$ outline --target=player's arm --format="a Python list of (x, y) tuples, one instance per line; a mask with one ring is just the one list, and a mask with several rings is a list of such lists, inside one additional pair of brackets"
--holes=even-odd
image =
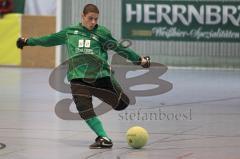
[[(108, 33), (108, 41), (105, 42), (106, 47), (108, 45), (113, 47), (109, 49), (111, 49), (118, 53), (121, 56), (131, 61), (135, 64), (137, 65), (141, 65), (142, 67), (146, 68), (150, 67), (150, 57), (148, 56), (142, 56), (142, 57), (140, 56), (134, 51), (128, 47), (123, 46), (122, 44), (117, 42), (117, 40), (112, 37), (111, 33)], [(112, 45), (109, 45), (110, 44)]]
[(66, 30), (62, 30), (62, 31), (48, 35), (39, 37), (35, 37), (27, 38), (22, 37), (18, 38), (16, 44), (18, 48), (23, 49), (24, 46), (42, 46), (47, 47), (59, 45), (65, 44), (66, 38)]

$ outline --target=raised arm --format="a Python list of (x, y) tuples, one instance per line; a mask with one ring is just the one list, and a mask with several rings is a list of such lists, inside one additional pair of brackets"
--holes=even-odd
[(18, 38), (18, 39), (16, 44), (18, 48), (23, 49), (24, 46), (40, 46), (49, 47), (59, 45), (65, 44), (66, 38), (66, 31), (65, 29), (61, 31), (56, 33), (50, 34), (45, 36), (37, 37), (26, 38), (22, 37)]

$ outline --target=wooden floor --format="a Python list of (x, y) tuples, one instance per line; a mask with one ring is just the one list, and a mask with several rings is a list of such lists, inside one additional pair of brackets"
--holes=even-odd
[[(61, 119), (58, 115), (55, 109), (58, 102), (65, 98), (71, 98), (71, 94), (61, 93), (51, 88), (49, 84), (49, 76), (53, 70), (47, 69), (38, 69), (10, 68), (2, 67), (0, 72), (0, 159), (106, 159), (206, 159), (240, 159), (240, 70), (212, 70), (170, 69), (160, 78), (168, 81), (173, 84), (173, 88), (169, 91), (160, 95), (141, 97), (137, 97), (134, 105), (129, 106), (126, 110), (119, 112), (113, 110), (100, 116), (106, 130), (114, 142), (114, 147), (110, 150), (90, 150), (88, 147), (94, 140), (96, 136), (87, 126), (82, 120)], [(138, 125), (147, 129), (150, 135), (149, 142), (143, 149), (137, 150), (131, 149), (127, 144), (125, 140), (125, 133), (130, 126)], [(71, 112), (77, 112), (73, 104), (69, 107)], [(94, 103), (99, 103), (99, 99), (94, 99)], [(147, 89), (145, 84), (142, 88)], [(132, 72), (129, 74), (134, 74), (137, 72)]]

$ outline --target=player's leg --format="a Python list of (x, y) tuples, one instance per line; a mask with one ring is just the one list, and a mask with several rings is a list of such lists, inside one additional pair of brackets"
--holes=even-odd
[(117, 111), (123, 110), (128, 107), (130, 101), (126, 94), (125, 94), (120, 86), (114, 77), (105, 77), (103, 78), (97, 79), (95, 83), (97, 88), (101, 88), (99, 90), (94, 92), (94, 96), (100, 96), (103, 101), (112, 106), (114, 110), (119, 110)]
[(100, 120), (97, 118), (95, 113), (93, 109), (92, 100), (92, 95), (90, 91), (86, 89), (84, 82), (80, 79), (76, 80), (72, 80), (71, 83), (71, 88), (73, 96), (74, 102), (75, 103), (80, 116), (84, 119), (88, 126), (95, 132), (98, 137), (96, 139), (94, 144), (90, 145), (90, 148), (111, 148), (113, 144), (112, 143), (111, 139), (109, 139), (106, 133)]

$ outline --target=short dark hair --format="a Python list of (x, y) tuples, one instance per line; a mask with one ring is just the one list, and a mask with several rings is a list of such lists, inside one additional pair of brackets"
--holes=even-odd
[(90, 12), (96, 13), (99, 14), (99, 10), (97, 6), (93, 4), (88, 4), (84, 6), (83, 13), (85, 15), (89, 13)]

